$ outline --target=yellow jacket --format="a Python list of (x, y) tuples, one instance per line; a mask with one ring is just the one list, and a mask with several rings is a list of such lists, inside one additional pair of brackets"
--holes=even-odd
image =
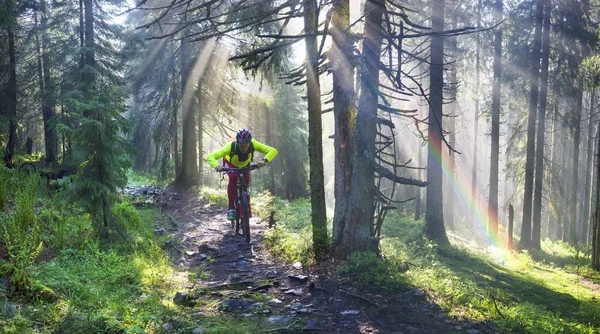
[[(249, 164), (252, 160), (253, 154), (252, 152), (248, 153), (246, 159), (242, 161), (238, 160), (241, 157), (236, 154), (232, 154), (233, 142), (229, 142), (219, 150), (213, 152), (206, 156), (206, 160), (211, 167), (214, 168), (218, 166), (219, 164), (218, 160), (224, 157), (228, 161), (233, 165), (238, 168), (244, 167)], [(259, 151), (265, 155), (264, 159), (269, 163), (279, 152), (274, 148), (259, 142), (254, 139), (251, 140), (251, 145), (255, 151)], [(251, 151), (251, 148), (248, 149)]]

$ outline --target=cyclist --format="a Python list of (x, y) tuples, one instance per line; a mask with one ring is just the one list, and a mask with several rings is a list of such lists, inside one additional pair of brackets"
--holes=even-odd
[[(222, 171), (224, 167), (231, 168), (241, 168), (249, 165), (252, 160), (255, 151), (263, 153), (264, 157), (261, 161), (257, 162), (258, 168), (265, 166), (266, 163), (271, 162), (278, 152), (275, 148), (263, 144), (252, 138), (251, 132), (247, 129), (243, 128), (238, 131), (236, 135), (236, 139), (222, 147), (222, 148), (206, 156), (206, 160), (210, 166), (218, 172)], [(231, 220), (235, 219), (234, 200), (236, 193), (236, 186), (238, 174), (233, 172), (228, 173), (229, 180), (227, 189), (228, 201), (228, 207), (227, 218)], [(243, 173), (245, 183), (249, 185), (250, 179), (248, 169)], [(223, 164), (219, 166), (218, 159), (223, 158)]]

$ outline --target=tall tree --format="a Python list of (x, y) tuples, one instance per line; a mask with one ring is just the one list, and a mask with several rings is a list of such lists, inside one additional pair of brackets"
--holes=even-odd
[(380, 61), (380, 57), (382, 42), (382, 28), (383, 14), (385, 10), (385, 0), (374, 0), (366, 3), (364, 8), (365, 18), (365, 35), (361, 65), (360, 94), (355, 131), (353, 139), (351, 184), (345, 223), (337, 235), (342, 236), (336, 241), (335, 256), (341, 258), (346, 258), (352, 251), (373, 252), (378, 252), (378, 242), (374, 237), (373, 225), (375, 193), (374, 181), (375, 165), (375, 149), (376, 127)]
[[(196, 90), (198, 70), (194, 65), (196, 57), (192, 56), (188, 39), (183, 38), (181, 42), (181, 87), (182, 133), (182, 161), (181, 168), (176, 178), (175, 183), (181, 187), (188, 188), (198, 184), (198, 163), (196, 143), (196, 109), (194, 106), (194, 94)], [(202, 51), (203, 55), (208, 50), (205, 48)]]
[(525, 182), (523, 206), (523, 211), (520, 246), (528, 249), (531, 245), (531, 232), (532, 224), (531, 220), (532, 214), (533, 182), (534, 178), (535, 136), (536, 119), (537, 111), (539, 88), (539, 77), (543, 15), (543, 0), (536, 0), (535, 11), (535, 22), (534, 39), (529, 61), (530, 71), (529, 75), (530, 85), (529, 107), (527, 133), (527, 148), (525, 170)]
[[(430, 84), (429, 99), (430, 104), (428, 130), (428, 148), (427, 171), (427, 180), (429, 184), (426, 193), (426, 233), (429, 238), (436, 241), (441, 244), (449, 244), (445, 230), (443, 214), (443, 197), (442, 188), (443, 172), (441, 163), (442, 155), (442, 144), (443, 90), (443, 61), (444, 37), (440, 34), (431, 36)], [(443, 31), (444, 27), (444, 9), (445, 5), (444, 0), (432, 0), (432, 29), (434, 33)]]
[[(472, 200), (477, 204), (477, 170), (478, 148), (480, 103), (479, 97), (480, 81), (480, 34), (476, 33), (476, 52), (475, 87), (475, 108), (473, 132), (473, 162), (472, 173), (471, 196)], [(477, 27), (481, 26), (481, 5), (482, 0), (477, 0)]]
[(319, 57), (317, 45), (317, 33), (318, 21), (317, 0), (304, 0), (304, 26), (307, 37), (305, 38), (306, 52), (306, 59), (305, 63), (309, 122), (309, 140), (310, 186), (312, 215), (313, 243), (313, 249), (316, 257), (321, 258), (325, 256), (327, 244), (327, 226), (324, 183), (323, 163), (322, 140), (322, 128), (319, 72), (318, 65)]
[(600, 244), (599, 246), (600, 238), (600, 120), (599, 118), (596, 134), (596, 145), (597, 149), (596, 156), (596, 175), (597, 175), (595, 188), (596, 192), (596, 198), (594, 219), (594, 223), (592, 241), (593, 248), (592, 255), (592, 266), (595, 270), (600, 271)]
[(41, 92), (42, 98), (42, 111), (44, 131), (45, 149), (45, 159), (48, 164), (53, 164), (57, 158), (57, 136), (53, 120), (55, 113), (55, 93), (54, 84), (50, 74), (51, 64), (50, 58), (51, 50), (49, 49), (48, 12), (45, 0), (40, 0), (42, 46), (42, 78), (43, 84)]
[(334, 187), (335, 207), (333, 227), (333, 233), (334, 249), (343, 238), (340, 234), (346, 226), (346, 217), (351, 181), (351, 158), (353, 135), (355, 125), (352, 121), (356, 113), (353, 102), (355, 94), (353, 85), (354, 69), (351, 58), (353, 44), (349, 36), (350, 4), (348, 0), (336, 0), (333, 5), (331, 36), (333, 41), (332, 49), (329, 53), (331, 63), (336, 64), (333, 69), (334, 135), (335, 168), (334, 179)]
[(550, 50), (550, 31), (551, 9), (551, 4), (549, 0), (544, 0), (544, 14), (541, 59), (540, 91), (539, 94), (540, 99), (538, 110), (538, 119), (535, 158), (535, 178), (534, 191), (533, 214), (531, 241), (531, 247), (535, 249), (541, 249), (541, 224), (542, 196), (544, 173), (544, 163), (545, 129), (546, 110), (548, 87), (548, 73)]
[[(13, 155), (15, 153), (16, 141), (17, 119), (17, 85), (16, 66), (17, 68), (15, 41), (15, 36), (14, 31), (16, 27), (16, 17), (12, 16), (9, 16), (5, 26), (8, 36), (8, 50), (9, 60), (8, 69), (9, 77), (7, 87), (5, 88), (7, 101), (6, 102), (6, 107), (9, 124), (8, 139), (4, 155), (4, 161), (11, 164)], [(9, 0), (6, 2), (7, 12), (12, 14), (14, 10), (13, 6), (13, 2)]]
[[(459, 108), (457, 99), (458, 89), (457, 75), (459, 62), (458, 51), (458, 36), (451, 36), (449, 39), (449, 54), (453, 63), (450, 69), (449, 78), (449, 89), (450, 109), (449, 113), (451, 117), (448, 118), (448, 123), (449, 140), (452, 145), (456, 145), (456, 119)], [(446, 180), (449, 190), (456, 182), (456, 168), (455, 153), (450, 151), (447, 156), (448, 162), (448, 173)], [(449, 227), (453, 227), (455, 216), (454, 200), (455, 196), (451, 195), (446, 197), (446, 202), (444, 207), (446, 214), (445, 224)], [(456, 30), (458, 26), (459, 5), (460, 1), (453, 1), (453, 5), (451, 23), (451, 29)]]
[(579, 161), (579, 154), (581, 135), (581, 120), (583, 92), (580, 87), (578, 88), (575, 96), (576, 102), (576, 108), (571, 114), (572, 119), (570, 121), (573, 133), (573, 165), (572, 186), (570, 196), (570, 209), (569, 228), (568, 241), (570, 245), (575, 246), (577, 242), (576, 228), (577, 224), (577, 208), (578, 204), (577, 197), (578, 193)]
[[(488, 212), (489, 216), (488, 221), (488, 230), (492, 240), (496, 241), (498, 233), (498, 186), (499, 164), (500, 128), (500, 114), (501, 80), (502, 66), (501, 62), (502, 56), (502, 29), (498, 28), (495, 33), (494, 50), (494, 59), (493, 70), (494, 74), (493, 81), (492, 104), (491, 144), (490, 179), (490, 186), (489, 205)], [(496, 24), (502, 21), (503, 0), (495, 0), (494, 17)]]
[(593, 212), (590, 212), (590, 206), (592, 199), (592, 188), (591, 190), (592, 183), (594, 152), (594, 140), (593, 136), (595, 119), (594, 115), (596, 100), (596, 88), (594, 84), (590, 92), (590, 104), (589, 109), (587, 149), (586, 153), (587, 161), (585, 165), (585, 179), (583, 207), (583, 212), (584, 212), (582, 220), (583, 225), (582, 228), (581, 240), (588, 245), (591, 243), (590, 237), (590, 229), (591, 225), (590, 218), (593, 217)]

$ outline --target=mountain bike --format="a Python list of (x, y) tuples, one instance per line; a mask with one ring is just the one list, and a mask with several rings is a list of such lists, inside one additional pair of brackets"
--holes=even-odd
[(248, 199), (248, 194), (247, 190), (248, 184), (246, 184), (243, 176), (246, 170), (254, 170), (258, 168), (258, 164), (253, 164), (240, 168), (235, 168), (223, 167), (222, 172), (225, 173), (232, 172), (238, 174), (236, 189), (237, 187), (236, 196), (234, 199), (235, 211), (235, 218), (231, 220), (232, 228), (237, 235), (241, 229), (246, 242), (250, 244), (250, 230), (249, 221), (250, 211)]

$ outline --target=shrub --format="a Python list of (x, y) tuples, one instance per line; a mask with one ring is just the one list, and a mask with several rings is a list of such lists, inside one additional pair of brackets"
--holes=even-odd
[(346, 264), (338, 268), (338, 272), (343, 275), (350, 277), (355, 282), (365, 286), (377, 287), (385, 289), (396, 289), (408, 286), (400, 270), (389, 262), (381, 258), (378, 254), (370, 252), (355, 252), (349, 255)]

